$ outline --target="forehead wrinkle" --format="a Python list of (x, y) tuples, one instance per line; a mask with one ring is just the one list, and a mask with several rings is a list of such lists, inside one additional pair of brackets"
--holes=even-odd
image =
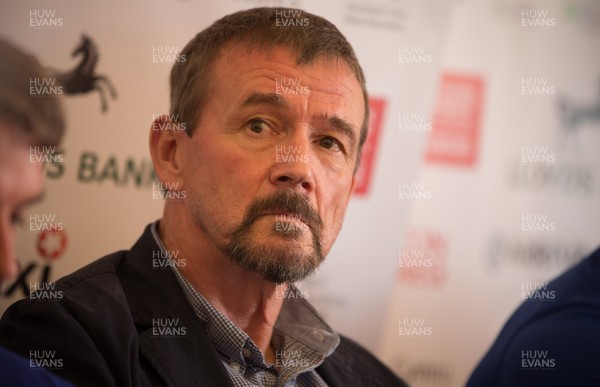
[(241, 105), (242, 108), (258, 105), (269, 105), (275, 107), (288, 107), (288, 103), (281, 95), (274, 93), (265, 93), (253, 92), (244, 99)]
[[(320, 89), (316, 90), (310, 89), (311, 94), (315, 90), (315, 100), (321, 100), (329, 105), (333, 105), (333, 111), (316, 112), (315, 117), (319, 119), (324, 119), (331, 123), (333, 126), (351, 129), (353, 131), (356, 127), (347, 119), (338, 115), (337, 110), (341, 108), (346, 108), (350, 111), (356, 110), (353, 106), (352, 101), (348, 101), (348, 95), (344, 95), (344, 93), (325, 89)], [(346, 86), (344, 86), (350, 95), (352, 91)]]

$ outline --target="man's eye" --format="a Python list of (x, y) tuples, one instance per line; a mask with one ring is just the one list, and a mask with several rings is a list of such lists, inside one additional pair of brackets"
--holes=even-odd
[(323, 147), (323, 148), (330, 149), (337, 151), (341, 150), (341, 145), (337, 139), (330, 137), (324, 137), (319, 140), (319, 145)]
[(264, 121), (255, 119), (256, 120), (251, 120), (248, 124), (249, 129), (253, 132), (259, 134), (263, 132), (266, 126), (265, 122)]

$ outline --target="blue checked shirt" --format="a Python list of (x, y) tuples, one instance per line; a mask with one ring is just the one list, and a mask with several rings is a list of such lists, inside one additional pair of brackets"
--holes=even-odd
[[(235, 387), (259, 386), (270, 387), (315, 387), (328, 386), (314, 370), (336, 349), (340, 340), (339, 335), (329, 327), (296, 287), (292, 286), (281, 296), (285, 298), (273, 332), (272, 343), (276, 353), (276, 364), (267, 363), (262, 353), (249, 336), (213, 307), (179, 272), (176, 265), (170, 265), (174, 272), (186, 296), (197, 316), (204, 324), (209, 339), (217, 351)], [(167, 252), (157, 232), (158, 221), (152, 225), (152, 236), (165, 254)]]

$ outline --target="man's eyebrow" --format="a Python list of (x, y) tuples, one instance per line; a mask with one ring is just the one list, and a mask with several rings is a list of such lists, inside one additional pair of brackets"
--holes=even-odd
[(356, 137), (356, 133), (354, 125), (343, 119), (337, 116), (331, 116), (323, 115), (318, 118), (326, 120), (333, 129), (338, 132), (342, 134), (350, 140), (350, 147), (353, 148), (357, 140)]
[(269, 105), (275, 107), (286, 107), (287, 103), (284, 98), (280, 95), (275, 93), (252, 93), (242, 102), (241, 107), (247, 107), (257, 105)]
[[(252, 93), (242, 102), (241, 107), (246, 107), (258, 105), (267, 105), (275, 107), (287, 107), (288, 105), (287, 101), (280, 95), (275, 93)], [(325, 114), (317, 116), (318, 119), (327, 121), (331, 128), (347, 137), (350, 141), (350, 147), (353, 148), (357, 141), (355, 127), (347, 121), (335, 115), (331, 116)]]

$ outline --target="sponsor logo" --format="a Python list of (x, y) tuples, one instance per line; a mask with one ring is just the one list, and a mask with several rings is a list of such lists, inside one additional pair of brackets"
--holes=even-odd
[(354, 194), (362, 196), (367, 195), (370, 189), (371, 181), (374, 169), (375, 157), (378, 151), (379, 143), (379, 137), (383, 122), (383, 118), (387, 105), (387, 101), (382, 98), (373, 97), (369, 99), (369, 107), (370, 111), (368, 136), (363, 146), (361, 160), (360, 164), (355, 176), (356, 184)]
[[(115, 156), (110, 156), (103, 160), (99, 154), (93, 152), (85, 151), (80, 155), (76, 178), (78, 182), (85, 183), (92, 183), (101, 184), (107, 181), (112, 181), (118, 187), (123, 187), (131, 185), (138, 187), (144, 187), (151, 188), (153, 183), (157, 181), (151, 160), (136, 160), (131, 157), (120, 158)], [(61, 169), (56, 172), (53, 177), (58, 177), (62, 175), (65, 170)]]
[[(544, 158), (540, 158), (538, 162), (524, 162), (520, 159), (512, 164), (507, 170), (507, 176), (509, 185), (516, 189), (534, 193), (553, 192), (558, 192), (565, 195), (592, 196), (596, 191), (598, 184), (596, 174), (589, 164), (578, 164), (570, 162), (552, 163), (544, 162)], [(550, 160), (549, 155), (547, 160)]]
[[(108, 77), (104, 75), (100, 75), (96, 74), (96, 67), (100, 56), (99, 51), (94, 41), (88, 36), (83, 34), (79, 43), (72, 52), (72, 57), (80, 57), (79, 63), (74, 66), (70, 71), (55, 71), (54, 74), (61, 91), (68, 95), (72, 95), (96, 91), (100, 94), (101, 110), (104, 114), (108, 109), (108, 103), (106, 95), (106, 89), (111, 97), (115, 99), (117, 95), (116, 91)], [(50, 85), (44, 85), (48, 87), (53, 87)]]
[[(3, 297), (10, 298), (15, 294), (19, 294), (23, 297), (29, 298), (33, 290), (41, 290), (45, 291), (38, 296), (34, 295), (34, 299), (45, 300), (58, 300), (62, 299), (62, 291), (57, 291), (53, 282), (50, 281), (52, 271), (52, 267), (51, 263), (61, 257), (67, 249), (67, 241), (66, 230), (60, 231), (42, 231), (37, 235), (36, 248), (40, 258), (47, 262), (42, 265), (35, 261), (24, 264), (25, 260), (21, 259), (21, 263), (17, 278), (10, 282), (6, 282), (2, 283), (0, 295)], [(39, 272), (39, 280), (36, 282), (29, 280), (36, 275), (36, 271)]]
[(533, 238), (527, 235), (526, 238), (516, 238), (500, 235), (496, 235), (489, 239), (485, 262), (488, 269), (494, 273), (511, 268), (521, 270), (529, 270), (536, 273), (542, 270), (553, 270), (570, 266), (579, 261), (585, 254), (589, 252), (589, 248), (586, 244), (569, 242), (563, 241), (556, 238), (549, 240), (545, 238)]
[(439, 232), (434, 230), (421, 230), (409, 228), (404, 239), (403, 248), (399, 250), (398, 273), (398, 280), (400, 284), (417, 287), (415, 286), (437, 287), (447, 282), (448, 272), (447, 266), (448, 246), (447, 238)]
[(427, 140), (425, 156), (425, 161), (430, 164), (440, 164), (472, 167), (476, 165), (479, 149), (479, 140), (481, 129), (481, 120), (483, 105), (484, 82), (482, 78), (472, 75), (462, 75), (445, 72), (442, 76), (432, 123), (432, 130)]

